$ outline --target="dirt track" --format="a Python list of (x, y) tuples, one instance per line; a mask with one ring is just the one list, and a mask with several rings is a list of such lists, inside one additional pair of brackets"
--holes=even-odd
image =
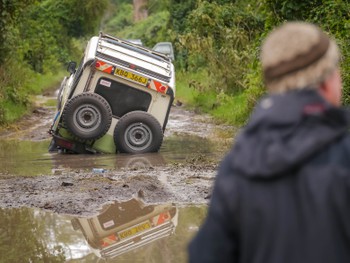
[[(173, 202), (177, 204), (203, 204), (209, 201), (212, 188), (219, 160), (210, 160), (201, 154), (197, 154), (181, 163), (174, 162), (161, 165), (136, 165), (115, 169), (108, 169), (102, 173), (96, 173), (79, 168), (58, 170), (52, 174), (42, 175), (34, 177), (20, 177), (9, 174), (0, 174), (0, 207), (13, 207), (28, 206), (51, 210), (58, 213), (90, 215), (95, 213), (104, 203), (116, 200), (122, 201), (137, 196), (147, 203)], [(206, 116), (201, 116), (185, 110), (181, 107), (173, 107), (165, 136), (165, 138), (181, 134), (189, 134), (193, 136), (209, 138), (221, 145), (223, 154), (228, 150), (232, 140), (226, 134), (233, 134), (232, 127), (217, 126)], [(49, 139), (47, 131), (55, 109), (46, 107), (38, 107), (31, 115), (24, 118), (13, 127), (2, 131), (0, 135), (0, 140), (21, 140), (40, 141)], [(224, 132), (226, 139), (221, 137)]]

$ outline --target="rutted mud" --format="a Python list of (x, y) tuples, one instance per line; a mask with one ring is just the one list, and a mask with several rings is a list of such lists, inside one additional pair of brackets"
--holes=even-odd
[(149, 168), (145, 169), (112, 171), (97, 175), (92, 173), (80, 172), (68, 172), (63, 175), (47, 176), (41, 176), (33, 178), (13, 178), (1, 179), (0, 186), (0, 207), (13, 207), (28, 206), (51, 210), (59, 213), (89, 215), (96, 213), (104, 203), (116, 200), (125, 201), (135, 197), (142, 199), (146, 203), (154, 203), (173, 202), (179, 204), (202, 204), (207, 202), (210, 197), (211, 187), (215, 174), (216, 165), (203, 165), (188, 167), (178, 166)]
[(24, 116), (21, 120), (16, 123), (9, 126), (0, 128), (0, 139), (23, 140), (39, 141), (46, 140), (49, 138), (48, 130), (52, 121), (53, 116), (55, 112), (55, 106), (49, 106), (45, 105), (49, 100), (54, 104), (56, 99), (55, 94), (50, 93), (45, 96), (37, 96), (36, 99), (35, 106), (31, 113)]
[[(26, 156), (21, 160), (8, 161), (6, 155), (0, 155), (5, 168), (0, 169), (0, 207), (16, 207), (27, 206), (45, 209), (60, 213), (88, 215), (95, 214), (102, 205), (107, 202), (128, 200), (134, 197), (142, 198), (146, 203), (154, 203), (173, 202), (179, 204), (204, 204), (209, 201), (216, 172), (219, 161), (228, 150), (232, 142), (232, 137), (235, 131), (232, 127), (216, 125), (208, 116), (199, 115), (179, 107), (173, 107), (170, 116), (165, 136), (164, 143), (159, 153), (139, 155), (70, 155), (41, 153), (32, 161), (28, 161)], [(0, 145), (2, 152), (14, 142), (21, 144), (28, 141), (49, 144), (49, 136), (48, 131), (54, 112), (54, 107), (45, 106), (41, 103), (30, 116), (25, 117), (15, 125), (0, 132), (0, 141), (5, 142), (5, 146)], [(18, 174), (13, 166), (17, 166), (21, 161), (24, 166), (28, 165), (28, 171), (24, 168)], [(98, 173), (94, 172), (93, 167), (101, 168)], [(46, 97), (42, 97), (42, 102), (48, 101)]]

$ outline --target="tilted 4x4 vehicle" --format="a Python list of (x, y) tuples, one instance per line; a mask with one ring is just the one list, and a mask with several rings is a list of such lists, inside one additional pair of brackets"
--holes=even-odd
[(163, 141), (163, 137), (175, 92), (175, 76), (174, 67), (169, 57), (161, 53), (140, 46), (124, 40), (100, 33), (100, 35), (91, 38), (85, 50), (83, 58), (77, 70), (75, 62), (69, 62), (68, 71), (72, 74), (62, 81), (58, 97), (58, 108), (50, 130), (53, 137), (49, 150), (60, 149), (66, 151), (80, 153), (92, 152), (115, 153), (116, 151), (130, 153), (141, 153), (158, 151)]

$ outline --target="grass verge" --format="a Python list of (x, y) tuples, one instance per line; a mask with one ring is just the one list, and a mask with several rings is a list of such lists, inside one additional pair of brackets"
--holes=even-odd
[(241, 92), (231, 95), (225, 94), (223, 91), (218, 93), (206, 87), (205, 83), (207, 83), (208, 74), (204, 71), (200, 71), (195, 73), (189, 73), (179, 72), (176, 77), (177, 81), (176, 88), (176, 99), (185, 103), (187, 107), (207, 113), (215, 117), (218, 122), (238, 126), (244, 125), (247, 121), (251, 112), (257, 101), (263, 93), (261, 89), (252, 87)]
[(21, 93), (20, 97), (23, 98), (23, 101), (9, 100), (0, 100), (1, 126), (5, 126), (14, 122), (30, 111), (33, 107), (35, 99), (35, 95), (42, 94), (45, 90), (49, 90), (54, 88), (58, 86), (65, 73), (63, 69), (55, 74), (50, 73), (45, 75), (39, 74), (33, 75), (30, 79), (26, 84), (25, 89), (19, 92)]

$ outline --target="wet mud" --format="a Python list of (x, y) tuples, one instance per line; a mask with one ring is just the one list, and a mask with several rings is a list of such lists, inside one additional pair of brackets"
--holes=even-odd
[(232, 144), (232, 138), (236, 131), (232, 126), (216, 125), (210, 117), (196, 114), (181, 107), (172, 107), (163, 145), (159, 153), (138, 155), (89, 155), (49, 154), (45, 151), (50, 139), (48, 132), (54, 113), (55, 107), (44, 106), (51, 97), (40, 97), (38, 105), (31, 114), (25, 117), (17, 123), (0, 131), (0, 159), (2, 164), (0, 170), (0, 208), (14, 208), (25, 206), (39, 208), (65, 214), (78, 215), (93, 215), (106, 203), (127, 200), (136, 197), (147, 203), (157, 203), (172, 202), (179, 205), (196, 204), (208, 204), (218, 166), (220, 161)]
[(116, 171), (109, 171), (102, 174), (97, 174), (85, 172), (66, 172), (62, 175), (47, 176), (43, 175), (32, 178), (19, 177), (2, 178), (0, 182), (0, 207), (15, 208), (23, 206), (35, 207), (50, 210), (61, 214), (88, 215), (93, 215), (105, 204), (116, 200), (123, 201), (136, 197), (142, 200), (146, 203), (158, 203), (171, 202), (179, 205), (196, 204), (206, 204), (210, 198), (211, 188), (215, 175), (216, 165), (205, 165), (186, 167), (173, 165), (168, 167), (154, 167), (131, 170), (124, 169)]

